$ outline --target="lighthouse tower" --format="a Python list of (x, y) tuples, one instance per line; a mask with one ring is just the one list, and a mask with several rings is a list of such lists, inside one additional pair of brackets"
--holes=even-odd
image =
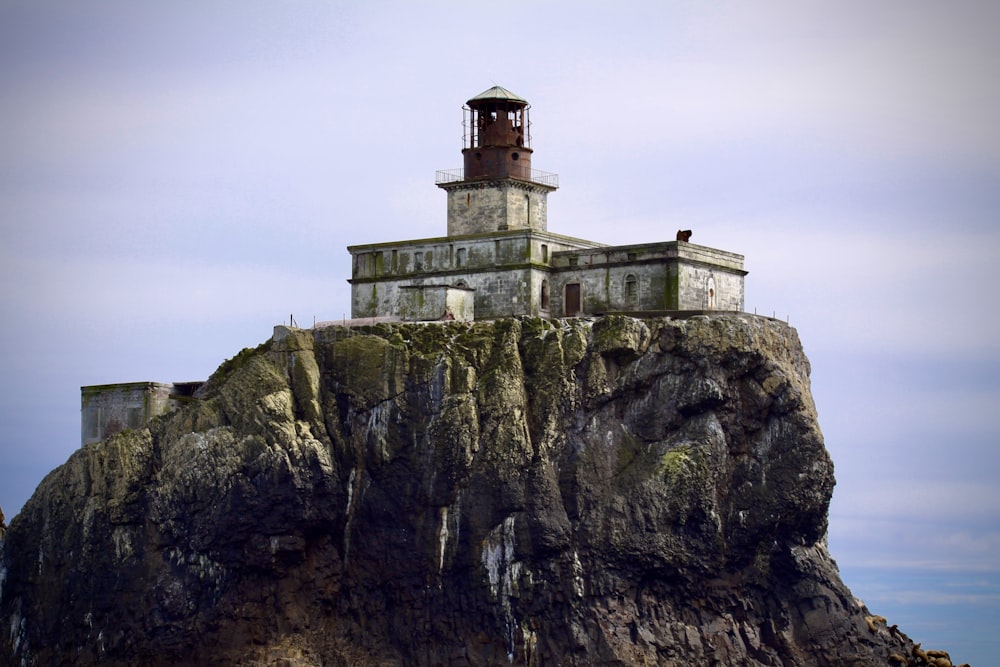
[(666, 313), (743, 309), (743, 256), (690, 243), (688, 238), (617, 247), (551, 232), (547, 229), (547, 195), (558, 188), (558, 176), (533, 169), (528, 101), (497, 85), (467, 101), (463, 108), (463, 168), (436, 172), (435, 182), (447, 195), (447, 236), (349, 246), (353, 265), (351, 278), (352, 318), (396, 318), (415, 321), (491, 319), (510, 316), (568, 317), (614, 313)]
[(463, 170), (438, 172), (437, 185), (448, 193), (447, 236), (456, 236), (525, 229), (544, 232), (547, 228), (547, 195), (558, 187), (558, 176), (531, 169), (529, 103), (503, 87), (495, 86), (468, 100), (463, 109)]

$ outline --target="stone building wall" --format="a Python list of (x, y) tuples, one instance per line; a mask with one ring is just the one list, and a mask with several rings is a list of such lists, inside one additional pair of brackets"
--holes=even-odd
[(410, 320), (415, 307), (404, 299), (402, 289), (412, 286), (448, 285), (474, 289), (475, 320), (517, 315), (560, 317), (618, 312), (690, 310), (744, 310), (743, 255), (678, 241), (612, 247), (579, 239), (530, 230), (509, 230), (490, 233), (349, 247), (354, 259), (352, 283), (352, 318), (400, 316)]
[[(551, 316), (588, 315), (613, 312), (681, 310), (743, 310), (743, 256), (683, 242), (663, 242), (628, 246), (614, 246), (582, 251), (559, 252), (553, 257), (550, 287), (552, 297)], [(578, 290), (579, 309), (573, 308), (577, 300), (569, 296), (572, 290)]]
[(380, 244), (353, 246), (348, 249), (354, 255), (352, 285), (352, 318), (379, 317), (401, 314), (401, 288), (417, 285), (449, 285), (475, 289), (475, 319), (485, 319), (513, 315), (538, 315), (540, 311), (541, 282), (555, 253), (574, 248), (594, 248), (598, 244), (558, 235), (527, 230), (511, 231), (451, 238), (446, 237)]
[(707, 310), (742, 311), (744, 307), (744, 287), (741, 275), (711, 267), (691, 264), (679, 265), (680, 277), (678, 281), (679, 293), (679, 310)]
[(399, 287), (400, 318), (405, 321), (433, 321), (440, 320), (471, 321), (475, 319), (474, 302), (475, 291), (467, 288), (458, 288), (448, 285), (411, 285)]
[[(641, 265), (596, 265), (562, 270), (552, 274), (551, 287), (554, 296), (550, 312), (552, 316), (589, 315), (620, 311), (646, 311), (675, 309), (669, 301), (669, 265), (661, 263)], [(568, 295), (574, 284), (579, 291), (578, 310), (571, 313)]]
[[(472, 290), (474, 319), (489, 319), (505, 316), (531, 314), (530, 270), (527, 266), (520, 268), (504, 268), (493, 270), (453, 271), (448, 274), (449, 284)], [(369, 281), (353, 287), (352, 318), (360, 318), (398, 315), (405, 319), (413, 319), (412, 314), (418, 309), (413, 300), (417, 296), (406, 293), (421, 285), (421, 278), (387, 278), (376, 281)], [(427, 287), (439, 287), (427, 278)], [(428, 312), (426, 306), (420, 306), (423, 311)]]
[(447, 192), (447, 202), (448, 236), (459, 236), (517, 229), (529, 229), (545, 232), (547, 227), (547, 194), (552, 189), (542, 185), (512, 180), (475, 182), (464, 181), (459, 183), (441, 185)]
[(123, 430), (141, 428), (152, 419), (173, 409), (184, 399), (190, 397), (201, 383), (197, 382), (179, 383), (134, 382), (81, 387), (81, 445), (100, 441)]
[(688, 243), (677, 243), (679, 276), (678, 283), (678, 310), (717, 310), (740, 311), (744, 310), (744, 277), (747, 273), (743, 268), (743, 256), (738, 254)]

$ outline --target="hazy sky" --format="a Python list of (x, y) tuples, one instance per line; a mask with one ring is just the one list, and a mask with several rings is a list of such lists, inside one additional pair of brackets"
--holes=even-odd
[(1000, 665), (1000, 452), (1000, 304), (993, 276), (1000, 240), (1000, 5), (992, 2), (464, 2), (66, 2), (0, 0), (0, 343), (4, 380), (0, 405), (0, 504), (10, 521), (42, 477), (79, 447), (80, 385), (143, 380), (203, 380), (226, 358), (261, 342), (292, 313), (300, 324), (349, 316), (347, 245), (444, 235), (446, 195), (434, 186), (434, 170), (461, 167), (462, 102), (497, 83), (532, 102), (533, 167), (560, 174), (561, 189), (549, 197), (549, 231), (615, 244), (671, 240), (677, 228), (694, 229), (692, 241), (746, 255), (746, 309), (790, 319), (811, 358), (813, 389), (838, 481), (831, 513), (830, 546), (852, 591), (919, 641), (977, 665)]

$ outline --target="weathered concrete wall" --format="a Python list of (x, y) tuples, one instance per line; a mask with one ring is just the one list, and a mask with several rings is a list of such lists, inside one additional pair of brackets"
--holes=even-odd
[(665, 260), (675, 259), (692, 263), (700, 263), (738, 272), (743, 272), (743, 256), (739, 254), (684, 242), (668, 241), (624, 246), (597, 246), (585, 251), (577, 251), (555, 255), (552, 260), (552, 266), (557, 269), (575, 266), (585, 267), (610, 264), (656, 262), (661, 263)]
[(474, 300), (475, 290), (455, 288), (454, 287), (445, 289), (446, 311), (446, 317), (449, 316), (458, 321), (474, 321), (475, 317)]
[(678, 309), (669, 300), (669, 264), (662, 263), (639, 265), (596, 265), (553, 272), (551, 283), (555, 297), (551, 311), (552, 316), (564, 316), (568, 314), (566, 299), (567, 285), (579, 284), (580, 296), (580, 311), (575, 314), (583, 315), (627, 311), (660, 311)]
[(531, 306), (529, 314), (533, 316), (550, 317), (556, 311), (552, 311), (552, 283), (550, 271), (542, 269), (534, 268), (529, 271), (528, 281), (531, 298)]
[(471, 321), (475, 320), (474, 300), (475, 290), (464, 288), (458, 288), (447, 285), (410, 285), (399, 287), (399, 315), (403, 321), (432, 321), (449, 319), (459, 321)]
[(547, 195), (553, 188), (537, 184), (511, 180), (449, 183), (438, 186), (447, 191), (447, 232), (450, 237), (506, 230), (527, 229), (544, 232), (547, 228)]
[(678, 310), (709, 310), (742, 311), (744, 307), (744, 283), (742, 275), (712, 267), (685, 263), (678, 266), (680, 278), (678, 282)]
[[(451, 272), (452, 284), (457, 284), (473, 290), (474, 311), (476, 319), (492, 319), (498, 317), (529, 314), (531, 307), (530, 268), (487, 271)], [(379, 317), (396, 314), (406, 319), (419, 319), (408, 314), (417, 310), (429, 312), (426, 305), (419, 308), (414, 303), (413, 288), (419, 284), (421, 279), (412, 278), (390, 279), (352, 286), (352, 318)], [(438, 319), (438, 317), (428, 317), (425, 319)]]
[[(475, 314), (480, 320), (512, 315), (570, 316), (617, 312), (687, 310), (744, 310), (743, 255), (677, 241), (625, 246), (606, 246), (570, 237), (525, 230), (349, 247), (355, 259), (352, 283), (352, 318), (401, 315), (400, 288), (409, 285), (456, 285), (476, 289)], [(570, 313), (566, 295), (568, 287), (579, 290), (579, 308)]]
[(178, 384), (149, 382), (136, 382), (81, 387), (81, 445), (97, 442), (123, 430), (141, 428), (154, 418), (176, 408), (184, 397), (191, 395), (200, 383), (182, 383)]
[(742, 310), (744, 301), (743, 275), (743, 257), (737, 254), (677, 241), (627, 246), (618, 246), (555, 253), (552, 260), (551, 303), (550, 312), (552, 316), (570, 315), (566, 296), (568, 287), (580, 290), (580, 309), (575, 314), (585, 315), (612, 312), (681, 310)]
[(541, 281), (554, 254), (563, 250), (592, 248), (598, 244), (570, 237), (527, 230), (510, 231), (451, 238), (447, 237), (348, 247), (354, 257), (352, 285), (352, 318), (380, 317), (400, 314), (400, 288), (411, 285), (453, 285), (475, 289), (475, 316), (481, 320), (510, 315), (540, 314)]

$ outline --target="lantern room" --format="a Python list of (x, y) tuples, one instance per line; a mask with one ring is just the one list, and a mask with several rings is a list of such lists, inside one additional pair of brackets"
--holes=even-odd
[(529, 107), (528, 102), (503, 87), (495, 86), (468, 101), (463, 108), (463, 135), (464, 179), (514, 178), (524, 180), (531, 180), (531, 161)]

